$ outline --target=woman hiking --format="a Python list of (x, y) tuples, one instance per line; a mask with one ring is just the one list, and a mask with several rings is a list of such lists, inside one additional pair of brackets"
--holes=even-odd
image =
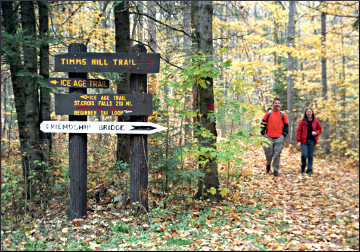
[(318, 142), (318, 137), (322, 132), (322, 128), (320, 122), (315, 118), (313, 110), (309, 107), (305, 110), (303, 119), (300, 122), (297, 129), (296, 137), (299, 147), (301, 144), (301, 168), (300, 172), (303, 173), (305, 172), (305, 168), (307, 167), (306, 174), (311, 175), (313, 171), (313, 161), (315, 146)]

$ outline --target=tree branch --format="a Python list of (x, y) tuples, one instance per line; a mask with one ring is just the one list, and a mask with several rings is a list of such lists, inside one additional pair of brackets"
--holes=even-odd
[(174, 27), (168, 25), (154, 18), (149, 15), (144, 13), (134, 12), (129, 12), (129, 14), (133, 14), (142, 15), (154, 21), (155, 22), (160, 24), (166, 27), (175, 31), (180, 32), (189, 37), (191, 37), (191, 35), (187, 33), (183, 30), (178, 29)]
[(97, 19), (95, 24), (88, 37), (86, 40), (85, 45), (87, 46), (92, 36), (92, 35), (95, 31), (95, 29), (98, 25), (101, 19), (101, 18), (104, 14), (106, 10), (109, 3), (108, 1), (107, 1), (104, 6), (101, 13), (100, 14)]
[[(345, 15), (334, 14), (327, 12), (325, 13), (328, 15), (340, 17), (355, 18), (359, 18), (359, 16)], [(311, 9), (316, 10), (320, 12), (324, 12), (318, 7), (314, 7), (303, 4), (300, 1), (299, 4), (301, 4), (301, 5)]]
[[(168, 60), (160, 55), (160, 58), (164, 61), (170, 65), (175, 67), (181, 70), (185, 70), (183, 68), (172, 63)], [(132, 41), (142, 44), (147, 47), (153, 52), (155, 53), (154, 49), (148, 44), (145, 44), (144, 42), (133, 39), (129, 39)]]

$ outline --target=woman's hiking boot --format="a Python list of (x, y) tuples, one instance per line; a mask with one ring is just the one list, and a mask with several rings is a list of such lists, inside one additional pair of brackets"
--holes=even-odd
[(266, 173), (269, 173), (270, 171), (270, 164), (268, 165), (266, 165)]

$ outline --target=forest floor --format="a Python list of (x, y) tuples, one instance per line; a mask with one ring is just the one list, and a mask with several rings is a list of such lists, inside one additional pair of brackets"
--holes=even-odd
[[(314, 174), (310, 176), (299, 173), (300, 153), (285, 147), (282, 153), (280, 165), (280, 177), (265, 173), (265, 163), (263, 151), (258, 147), (253, 147), (242, 156), (245, 163), (239, 176), (232, 178), (227, 186), (225, 181), (221, 186), (229, 189), (224, 201), (217, 202), (174, 199), (168, 202), (167, 208), (163, 208), (163, 201), (150, 194), (150, 211), (138, 217), (133, 216), (128, 208), (119, 207), (113, 200), (118, 190), (112, 183), (104, 183), (100, 185), (95, 181), (91, 181), (92, 175), (89, 175), (88, 205), (87, 218), (66, 221), (66, 210), (69, 195), (60, 191), (44, 206), (33, 207), (30, 213), (15, 218), (11, 204), (2, 199), (1, 250), (342, 250), (359, 250), (359, 167), (352, 167), (339, 160), (330, 161), (316, 156), (314, 162)], [(219, 168), (222, 182), (226, 180), (226, 168)], [(107, 194), (102, 197), (100, 191), (105, 185)]]

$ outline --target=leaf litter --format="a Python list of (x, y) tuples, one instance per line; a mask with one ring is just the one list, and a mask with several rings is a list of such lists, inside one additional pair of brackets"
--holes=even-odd
[[(119, 192), (116, 184), (108, 182), (102, 184), (96, 179), (88, 182), (98, 188), (108, 187), (109, 197), (98, 201), (92, 198), (93, 193), (89, 193), (87, 217), (75, 219), (71, 221), (66, 221), (67, 194), (55, 197), (49, 204), (44, 214), (37, 218), (26, 217), (30, 220), (10, 227), (2, 228), (2, 248), (8, 250), (65, 250), (222, 250), (359, 250), (359, 185), (358, 168), (346, 166), (344, 162), (326, 160), (316, 156), (314, 162), (314, 172), (312, 176), (299, 174), (300, 154), (285, 147), (281, 155), (279, 178), (265, 172), (265, 159), (260, 147), (251, 147), (243, 156), (244, 166), (235, 168), (240, 170), (240, 176), (232, 178), (228, 186), (229, 192), (223, 202), (198, 201), (172, 201), (166, 209), (161, 208), (160, 201), (154, 209), (150, 207), (149, 218), (132, 216), (128, 208), (120, 207), (110, 201), (109, 196), (115, 198)], [(226, 180), (226, 172), (222, 171), (219, 176), (222, 181)], [(157, 201), (156, 197), (150, 197), (151, 201)]]

